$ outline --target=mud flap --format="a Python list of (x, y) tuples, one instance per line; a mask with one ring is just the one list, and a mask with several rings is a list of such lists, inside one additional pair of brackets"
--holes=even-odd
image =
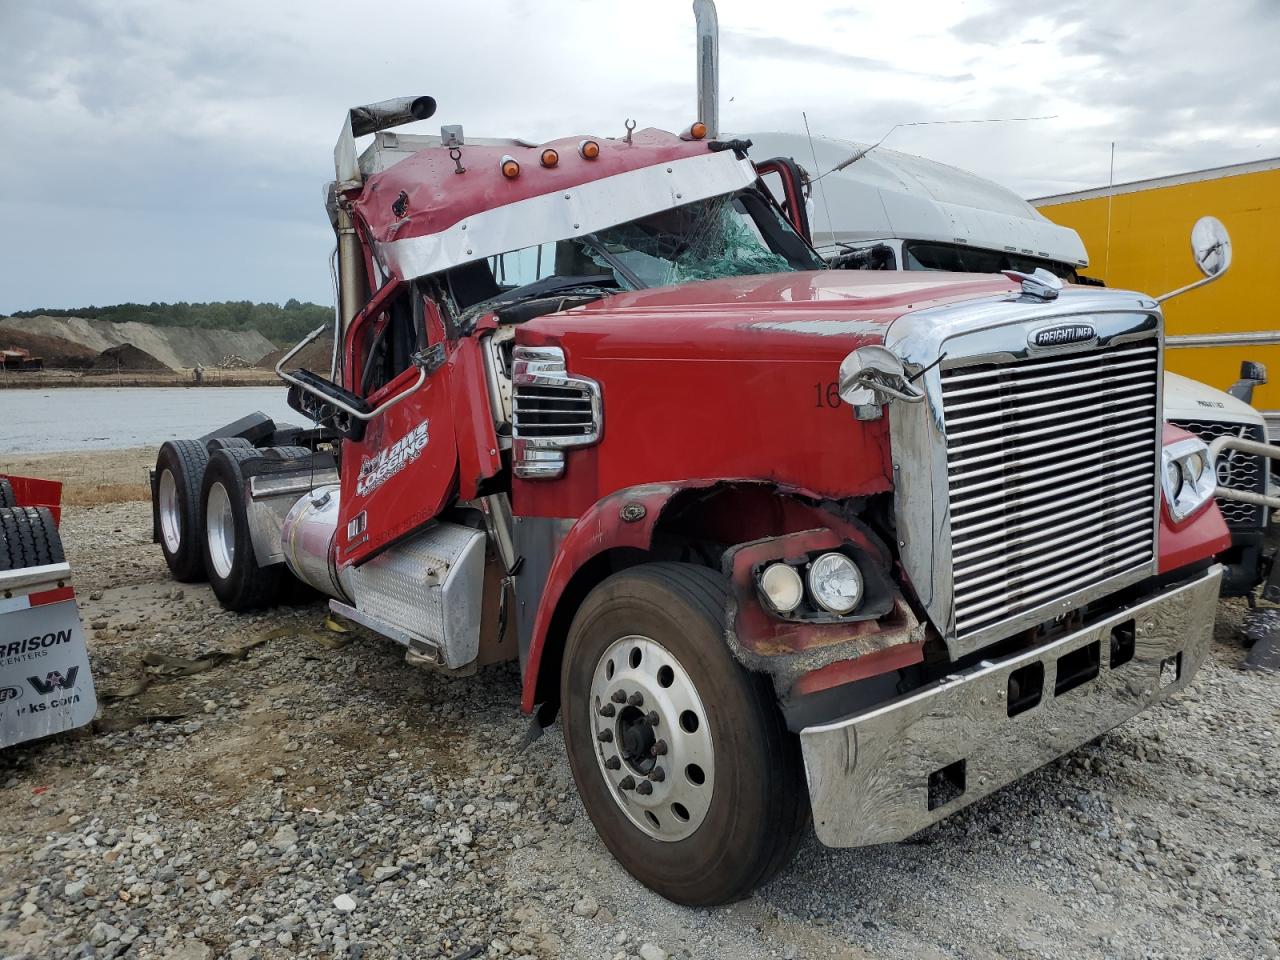
[(1272, 608), (1258, 608), (1247, 613), (1241, 632), (1246, 643), (1251, 645), (1249, 653), (1240, 667), (1247, 669), (1280, 672), (1280, 609)]
[(66, 731), (90, 723), (96, 713), (97, 702), (83, 631), (75, 598), (33, 605), (27, 595), (0, 600), (0, 748)]

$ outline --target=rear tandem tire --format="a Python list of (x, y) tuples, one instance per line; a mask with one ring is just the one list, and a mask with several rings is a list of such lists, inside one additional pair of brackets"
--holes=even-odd
[(772, 686), (762, 675), (750, 673), (735, 660), (724, 639), (728, 583), (718, 572), (697, 565), (665, 562), (640, 565), (615, 574), (596, 587), (579, 608), (568, 634), (561, 672), (561, 717), (571, 768), (587, 812), (612, 855), (639, 881), (674, 902), (698, 907), (722, 904), (745, 897), (784, 867), (792, 858), (810, 815), (798, 739), (786, 729)]
[(259, 450), (230, 447), (215, 451), (205, 472), (201, 493), (205, 523), (203, 543), (203, 557), (210, 585), (223, 608), (238, 612), (266, 607), (277, 601), (287, 571), (282, 563), (260, 568), (256, 560), (243, 495), (245, 485), (241, 464), (262, 455)]
[(206, 578), (203, 556), (204, 515), (201, 485), (210, 456), (204, 445), (196, 440), (184, 439), (165, 442), (160, 449), (156, 464), (156, 494), (160, 542), (165, 559), (173, 577), (180, 582), (199, 582)]
[(0, 508), (11, 508), (17, 505), (11, 483), (8, 479), (0, 478)]
[(64, 562), (65, 558), (58, 531), (48, 507), (0, 507), (0, 572)]

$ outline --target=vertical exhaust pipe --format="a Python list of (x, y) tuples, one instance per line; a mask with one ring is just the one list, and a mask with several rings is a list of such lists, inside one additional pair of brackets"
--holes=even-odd
[(706, 125), (708, 139), (717, 138), (720, 133), (718, 104), (718, 18), (714, 0), (694, 0), (693, 7), (696, 22), (697, 42), (697, 118)]

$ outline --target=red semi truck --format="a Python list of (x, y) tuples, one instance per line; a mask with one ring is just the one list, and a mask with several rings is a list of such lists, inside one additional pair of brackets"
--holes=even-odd
[[(391, 128), (432, 114), (435, 102), (419, 97), (349, 110), (328, 195), (340, 287), (333, 369), (322, 373), (278, 367), (308, 428), (249, 418), (209, 437), (165, 444), (154, 471), (156, 535), (178, 579), (207, 579), (230, 610), (269, 606), (294, 577), (328, 596), (333, 610), (405, 646), (407, 662), (453, 671), (518, 657), (525, 709), (543, 726), (558, 714), (581, 799), (609, 850), (640, 881), (681, 904), (716, 904), (743, 896), (785, 866), (810, 818), (824, 844), (852, 846), (901, 840), (1111, 728), (1189, 683), (1209, 649), (1227, 530), (1214, 502), (1214, 469), (1204, 442), (1161, 423), (1162, 317), (1145, 294), (1063, 285), (1053, 277), (829, 271), (805, 239), (801, 202), (778, 206), (740, 143), (648, 130), (548, 142), (407, 136)], [(784, 179), (795, 165), (769, 164)]]

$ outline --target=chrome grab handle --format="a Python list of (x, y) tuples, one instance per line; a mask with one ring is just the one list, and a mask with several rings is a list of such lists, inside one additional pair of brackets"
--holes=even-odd
[[(1231, 436), (1220, 436), (1209, 445), (1210, 459), (1216, 468), (1217, 458), (1224, 449), (1232, 449), (1280, 461), (1280, 446)], [(1215, 488), (1214, 496), (1250, 504), (1280, 508), (1280, 497), (1229, 488), (1220, 485)]]
[(414, 361), (418, 368), (418, 376), (415, 382), (405, 390), (384, 402), (370, 412), (363, 412), (320, 391), (290, 374), (283, 369), (284, 364), (329, 328), (327, 324), (315, 329), (283, 356), (279, 360), (275, 367), (275, 372), (280, 379), (310, 394), (335, 407), (350, 416), (362, 421), (370, 420), (402, 401), (415, 392), (425, 383), (428, 373), (427, 361), (415, 354)]

